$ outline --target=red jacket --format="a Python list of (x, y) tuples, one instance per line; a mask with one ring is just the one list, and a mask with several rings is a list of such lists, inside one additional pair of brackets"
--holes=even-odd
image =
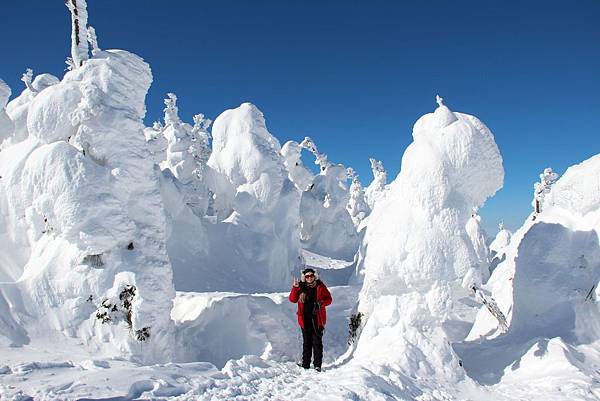
[[(332, 303), (332, 297), (328, 289), (322, 281), (318, 280), (316, 294), (317, 301), (321, 304), (317, 316), (317, 327), (324, 327), (326, 323), (326, 311), (325, 307)], [(293, 287), (289, 295), (289, 300), (294, 303), (298, 303), (297, 317), (298, 315), (298, 322), (301, 328), (304, 329), (304, 304), (299, 302), (298, 301), (302, 290), (301, 286), (297, 287)]]

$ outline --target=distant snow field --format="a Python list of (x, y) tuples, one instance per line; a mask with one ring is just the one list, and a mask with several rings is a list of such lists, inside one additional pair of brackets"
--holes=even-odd
[[(164, 120), (144, 127), (145, 97), (153, 79), (149, 64), (125, 50), (100, 50), (84, 0), (72, 0), (67, 4), (72, 16), (72, 52), (64, 78), (26, 71), (22, 78), (25, 88), (11, 100), (12, 89), (0, 81), (0, 400), (419, 400), (600, 400), (600, 238), (600, 154), (569, 168), (561, 178), (548, 167), (534, 186), (532, 213), (514, 234), (501, 226), (495, 238), (482, 231), (478, 209), (504, 185), (503, 160), (490, 128), (474, 116), (452, 111), (438, 95), (436, 109), (415, 121), (412, 142), (403, 154), (400, 174), (389, 183), (382, 163), (372, 158), (373, 182), (363, 189), (353, 169), (330, 161), (310, 137), (281, 144), (268, 130), (264, 114), (250, 102), (224, 112), (213, 121), (198, 113), (191, 124), (180, 120), (176, 94), (166, 94)], [(301, 357), (302, 335), (297, 322), (297, 306), (288, 300), (289, 289), (304, 267), (313, 267), (332, 292), (324, 338), (324, 372), (296, 366)], [(301, 153), (311, 152), (320, 171), (315, 175), (301, 163)]]

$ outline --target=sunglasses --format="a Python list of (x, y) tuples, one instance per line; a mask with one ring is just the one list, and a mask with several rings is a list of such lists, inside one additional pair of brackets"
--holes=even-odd
[(314, 274), (305, 274), (305, 276), (303, 277), (308, 278), (313, 278), (315, 277)]

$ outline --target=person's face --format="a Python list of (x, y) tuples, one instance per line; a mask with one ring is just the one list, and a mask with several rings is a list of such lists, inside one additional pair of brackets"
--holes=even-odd
[(315, 275), (312, 273), (309, 273), (305, 274), (305, 279), (309, 284), (314, 282), (315, 278)]

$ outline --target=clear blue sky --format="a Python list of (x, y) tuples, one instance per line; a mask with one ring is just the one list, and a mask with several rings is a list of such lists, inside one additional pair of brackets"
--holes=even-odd
[[(121, 48), (137, 53), (150, 63), (155, 78), (147, 99), (147, 123), (161, 117), (165, 92), (177, 93), (181, 116), (188, 121), (199, 111), (214, 119), (222, 111), (250, 100), (265, 112), (268, 128), (283, 143), (289, 139), (300, 140), (308, 134), (331, 160), (355, 168), (366, 185), (372, 180), (368, 157), (382, 159), (391, 179), (397, 175), (404, 150), (410, 142), (413, 123), (423, 114), (435, 109), (434, 95), (441, 94), (451, 109), (476, 115), (491, 128), (503, 156), (506, 175), (504, 188), (481, 210), (485, 227), (494, 235), (497, 222), (502, 219), (510, 229), (518, 228), (529, 211), (533, 183), (547, 165), (562, 174), (567, 167), (600, 152), (600, 0), (550, 1), (286, 1), (202, 1), (88, 0), (89, 21), (97, 30), (100, 48)], [(70, 15), (61, 0), (6, 1), (2, 7), (0, 76), (18, 93), (23, 86), (19, 79), (26, 67), (32, 67), (35, 73), (49, 72), (61, 77), (70, 51)]]

